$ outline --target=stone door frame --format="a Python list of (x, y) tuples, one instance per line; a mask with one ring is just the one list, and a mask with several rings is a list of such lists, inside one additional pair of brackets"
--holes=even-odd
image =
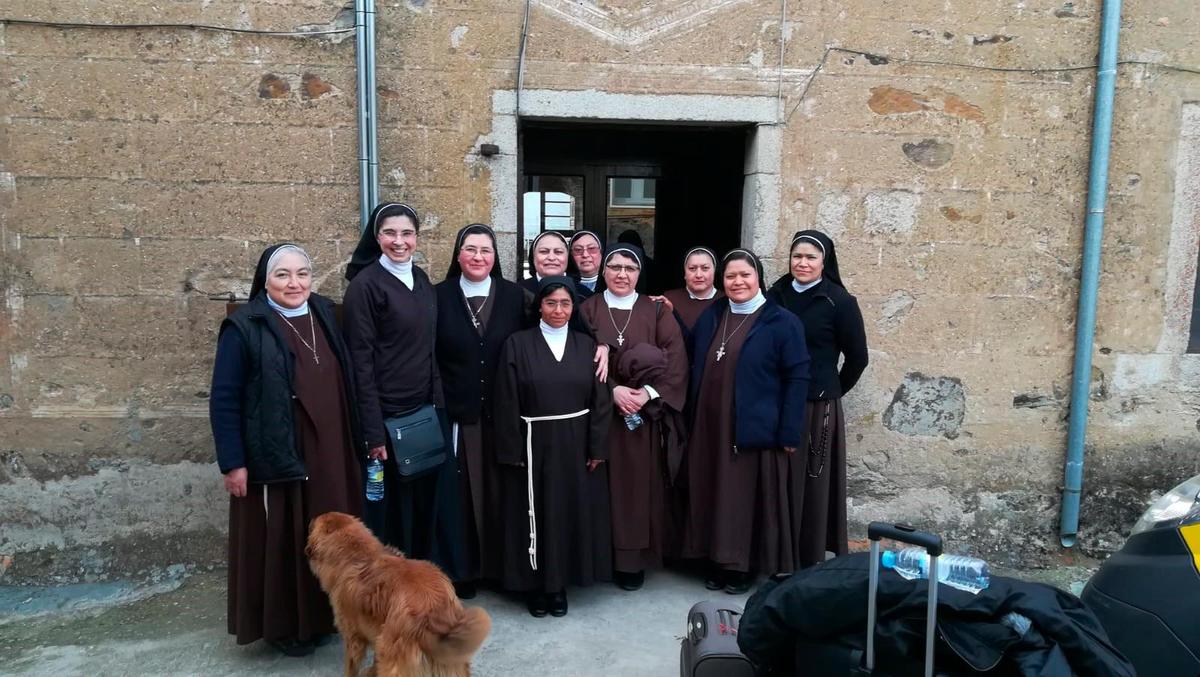
[(775, 97), (749, 96), (621, 94), (592, 90), (522, 90), (521, 95), (521, 116), (516, 115), (516, 91), (495, 89), (492, 96), (493, 112), (491, 133), (480, 138), (480, 143), (494, 143), (500, 151), (486, 161), (491, 170), (491, 224), (496, 232), (500, 259), (510, 271), (517, 271), (518, 219), (518, 120), (550, 120), (585, 123), (636, 122), (682, 125), (695, 124), (736, 124), (753, 126), (744, 157), (740, 242), (764, 257), (773, 257), (777, 247), (780, 217), (782, 129), (778, 124), (778, 102)]

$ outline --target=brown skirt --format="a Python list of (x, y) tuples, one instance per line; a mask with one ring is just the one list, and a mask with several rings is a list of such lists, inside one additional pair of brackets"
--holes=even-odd
[(804, 446), (796, 454), (802, 454), (805, 467), (805, 485), (801, 525), (800, 564), (805, 567), (824, 561), (826, 550), (838, 555), (847, 554), (846, 459), (845, 425), (841, 399), (827, 400), (809, 400), (806, 409), (807, 422)]
[(300, 481), (273, 485), (250, 484), (246, 497), (231, 497), (228, 584), (228, 632), (236, 636), (238, 644), (248, 644), (259, 639), (276, 640), (290, 639), (309, 640), (319, 635), (334, 633), (333, 614), (326, 596), (310, 569), (304, 553), (309, 519), (305, 507), (305, 488)]

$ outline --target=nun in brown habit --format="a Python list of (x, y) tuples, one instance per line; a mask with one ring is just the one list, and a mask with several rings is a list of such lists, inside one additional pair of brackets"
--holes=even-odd
[(525, 292), (516, 284), (502, 278), (494, 231), (485, 224), (471, 224), (459, 230), (446, 279), (435, 286), (437, 301), (436, 353), (455, 449), (462, 498), (467, 559), (465, 580), (457, 584), (460, 596), (471, 597), (476, 579), (500, 580), (502, 560), (501, 487), (495, 455), (493, 416), (494, 405), (493, 390), (498, 360), (505, 340), (525, 326)]
[(296, 245), (283, 244), (264, 250), (255, 273), (249, 301), (221, 324), (211, 387), (210, 418), (219, 465), (230, 497), (228, 593), (228, 629), (241, 645), (263, 638), (284, 653), (295, 656), (310, 654), (318, 637), (335, 631), (330, 605), (309, 567), (304, 551), (310, 520), (328, 511), (362, 515), (363, 472), (354, 452), (357, 430), (347, 350), (335, 323), (332, 300), (311, 292), (312, 266), (308, 255)]
[(746, 592), (757, 574), (791, 573), (804, 565), (802, 529), (806, 482), (806, 458), (798, 451), (803, 445), (810, 358), (804, 342), (804, 328), (796, 317), (762, 294), (763, 268), (756, 255), (744, 249), (736, 249), (725, 255), (718, 277), (726, 293), (699, 317), (693, 332), (694, 355), (688, 411), (693, 422), (687, 451), (688, 523), (684, 541), (684, 556), (707, 559), (711, 567), (705, 586), (737, 594)]
[[(621, 243), (610, 249), (603, 262), (604, 291), (584, 301), (580, 309), (598, 340), (616, 351), (610, 358), (619, 364), (624, 352), (647, 343), (666, 352), (668, 364), (659, 377), (649, 382), (624, 382), (619, 378), (612, 379), (614, 407), (608, 439), (610, 474), (615, 580), (622, 589), (635, 590), (642, 587), (645, 569), (659, 567), (670, 540), (666, 531), (667, 458), (662, 445), (662, 417), (665, 408), (681, 413), (685, 401), (688, 373), (686, 350), (679, 326), (669, 310), (636, 291), (645, 258), (638, 246)], [(642, 417), (640, 426), (632, 418), (634, 413)]]

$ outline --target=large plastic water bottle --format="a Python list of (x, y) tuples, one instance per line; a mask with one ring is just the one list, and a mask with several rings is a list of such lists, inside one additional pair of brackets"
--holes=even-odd
[(368, 501), (381, 501), (384, 497), (384, 464), (377, 458), (373, 458), (367, 467), (366, 497)]
[[(967, 556), (942, 554), (938, 559), (938, 581), (965, 591), (976, 593), (988, 587), (990, 580), (990, 576), (987, 563), (980, 559)], [(911, 580), (928, 578), (929, 564), (927, 552), (922, 548), (903, 548), (900, 552), (884, 551), (881, 557), (881, 566), (893, 569), (904, 578)]]

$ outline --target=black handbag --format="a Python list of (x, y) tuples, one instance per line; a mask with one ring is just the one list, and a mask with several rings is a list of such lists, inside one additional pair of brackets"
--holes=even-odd
[(412, 479), (435, 469), (446, 461), (446, 443), (439, 415), (433, 405), (425, 405), (409, 412), (383, 420), (387, 431), (398, 471), (402, 479)]

